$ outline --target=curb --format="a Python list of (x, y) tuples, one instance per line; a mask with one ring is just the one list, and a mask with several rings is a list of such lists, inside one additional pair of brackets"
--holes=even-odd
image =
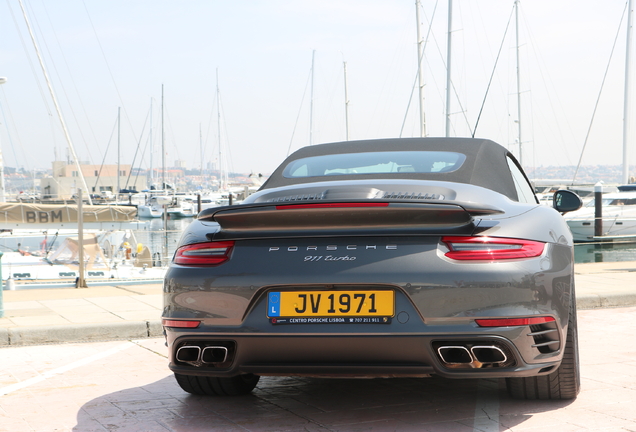
[(577, 296), (577, 309), (581, 310), (603, 308), (609, 308), (628, 307), (636, 305), (636, 293), (613, 293), (610, 295), (604, 295), (590, 294), (582, 296)]
[[(34, 345), (65, 343), (91, 342), (129, 339), (139, 339), (163, 336), (164, 331), (160, 320), (151, 320), (147, 321), (132, 321), (128, 322), (77, 324), (50, 326), (10, 327), (0, 328), (0, 348)], [(636, 306), (636, 293), (623, 292), (625, 293), (614, 292), (606, 295), (588, 294), (577, 296), (577, 309), (582, 310)]]
[(163, 329), (160, 320), (141, 321), (95, 324), (48, 326), (16, 327), (0, 328), (0, 347), (34, 345), (73, 342), (91, 342), (124, 339), (139, 339), (153, 337), (159, 337), (163, 335)]

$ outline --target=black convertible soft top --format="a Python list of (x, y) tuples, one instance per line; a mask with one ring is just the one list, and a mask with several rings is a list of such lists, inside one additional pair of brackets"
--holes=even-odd
[(507, 160), (508, 156), (519, 166), (513, 155), (504, 147), (490, 140), (469, 138), (397, 138), (395, 139), (384, 139), (338, 142), (304, 147), (293, 153), (276, 169), (265, 183), (261, 186), (260, 190), (298, 184), (325, 181), (325, 176), (291, 178), (282, 176), (284, 169), (292, 161), (304, 158), (323, 155), (388, 151), (441, 151), (461, 153), (465, 155), (466, 159), (459, 169), (449, 172), (414, 173), (389, 173), (330, 175), (328, 179), (332, 181), (362, 179), (415, 179), (452, 182), (470, 184), (487, 188), (500, 193), (515, 201), (518, 199)]

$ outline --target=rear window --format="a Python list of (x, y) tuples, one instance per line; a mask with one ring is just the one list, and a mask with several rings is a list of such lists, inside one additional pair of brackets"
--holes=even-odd
[(333, 154), (309, 157), (291, 161), (285, 168), (282, 175), (286, 178), (318, 177), (322, 176), (343, 175), (383, 174), (390, 173), (434, 173), (451, 172), (459, 169), (467, 157), (462, 153), (438, 151), (384, 151), (374, 152)]

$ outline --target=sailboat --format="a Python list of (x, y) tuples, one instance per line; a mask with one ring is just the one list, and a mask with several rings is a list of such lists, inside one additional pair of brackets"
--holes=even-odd
[[(608, 240), (615, 241), (627, 241), (632, 242), (636, 241), (636, 185), (627, 184), (629, 180), (628, 151), (628, 134), (630, 107), (630, 87), (632, 36), (632, 19), (633, 13), (632, 0), (628, 0), (627, 9), (627, 26), (624, 91), (623, 120), (623, 161), (622, 178), (623, 186), (618, 186), (619, 192), (603, 194), (601, 203), (602, 221), (602, 229), (601, 236), (595, 236), (596, 230), (595, 223), (597, 216), (595, 199), (591, 200), (586, 206), (577, 211), (566, 214), (564, 217), (574, 236), (574, 240), (579, 242)], [(603, 190), (602, 184), (598, 184), (599, 188)]]

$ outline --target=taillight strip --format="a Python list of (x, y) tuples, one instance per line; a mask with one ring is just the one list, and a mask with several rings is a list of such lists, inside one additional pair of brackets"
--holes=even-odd
[(175, 264), (190, 266), (214, 266), (219, 265), (229, 260), (231, 252), (235, 243), (234, 241), (221, 241), (215, 242), (198, 243), (183, 246), (176, 250), (174, 261)]
[(190, 320), (177, 320), (163, 319), (161, 324), (165, 327), (180, 328), (195, 328), (199, 326), (201, 322), (200, 321)]
[(475, 322), (481, 327), (501, 327), (524, 326), (542, 324), (555, 321), (555, 317), (546, 316), (544, 317), (513, 318), (489, 319), (476, 319)]
[(545, 243), (536, 241), (519, 239), (480, 236), (472, 237), (446, 236), (440, 240), (447, 245), (450, 250), (444, 254), (448, 257), (455, 260), (485, 260), (489, 261), (530, 258), (542, 255), (545, 247)]

